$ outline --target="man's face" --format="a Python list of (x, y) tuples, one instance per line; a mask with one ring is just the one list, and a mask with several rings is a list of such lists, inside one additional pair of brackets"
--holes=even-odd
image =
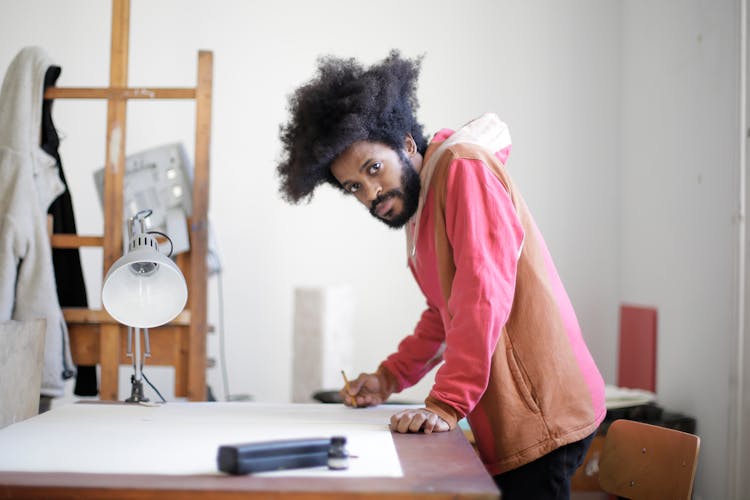
[(372, 215), (392, 228), (401, 228), (417, 210), (420, 188), (420, 179), (415, 167), (421, 165), (421, 157), (408, 137), (407, 146), (404, 150), (397, 151), (382, 143), (366, 141), (355, 142), (336, 159), (331, 167), (331, 171), (346, 193), (352, 194), (369, 210)]

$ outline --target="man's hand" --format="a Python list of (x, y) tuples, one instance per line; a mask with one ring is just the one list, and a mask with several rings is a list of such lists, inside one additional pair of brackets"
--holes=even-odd
[(362, 407), (379, 405), (384, 402), (389, 396), (383, 383), (376, 373), (362, 373), (354, 380), (349, 381), (349, 392), (344, 388), (340, 389), (340, 393), (345, 405), (350, 406)]
[(436, 414), (425, 408), (418, 409), (408, 409), (395, 414), (391, 417), (390, 424), (391, 430), (399, 433), (418, 432), (422, 431), (427, 434), (434, 432), (442, 432), (449, 431), (450, 427), (448, 423)]

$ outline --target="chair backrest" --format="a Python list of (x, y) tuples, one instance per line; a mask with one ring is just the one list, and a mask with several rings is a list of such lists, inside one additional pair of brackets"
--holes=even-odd
[(39, 409), (40, 392), (44, 357), (44, 351), (46, 331), (46, 323), (45, 319), (22, 321), (6, 321), (0, 322), (0, 428), (36, 415)]
[(690, 500), (699, 453), (700, 440), (698, 436), (671, 429), (629, 420), (616, 420), (610, 426), (607, 432), (599, 463), (599, 483), (606, 492), (634, 500), (669, 499)]

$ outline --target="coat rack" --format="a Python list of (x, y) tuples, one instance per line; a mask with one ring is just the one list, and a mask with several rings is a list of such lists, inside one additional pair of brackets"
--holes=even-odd
[[(177, 256), (177, 262), (188, 282), (188, 303), (186, 309), (168, 325), (151, 330), (151, 356), (148, 363), (156, 365), (170, 365), (175, 367), (175, 396), (197, 401), (206, 399), (207, 278), (207, 221), (209, 182), (209, 160), (213, 61), (212, 52), (199, 50), (197, 65), (197, 85), (193, 88), (128, 88), (128, 67), (130, 0), (113, 0), (109, 86), (102, 88), (49, 88), (45, 93), (45, 99), (99, 99), (107, 101), (107, 123), (104, 183), (104, 229), (103, 236), (51, 235), (53, 248), (103, 247), (103, 274), (122, 255), (123, 189), (125, 158), (127, 102), (133, 99), (193, 99), (196, 105), (196, 125), (193, 184), (192, 189), (192, 214), (188, 219), (190, 251)], [(69, 329), (73, 360), (80, 365), (100, 365), (100, 399), (117, 401), (119, 364), (131, 364), (125, 354), (127, 328), (119, 324), (104, 311), (81, 308), (64, 308), (63, 312)]]

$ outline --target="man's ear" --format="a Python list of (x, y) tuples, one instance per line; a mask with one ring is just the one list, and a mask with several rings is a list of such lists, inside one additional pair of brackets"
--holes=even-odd
[(413, 155), (418, 152), (416, 143), (411, 135), (407, 133), (405, 137), (404, 148), (408, 155)]

